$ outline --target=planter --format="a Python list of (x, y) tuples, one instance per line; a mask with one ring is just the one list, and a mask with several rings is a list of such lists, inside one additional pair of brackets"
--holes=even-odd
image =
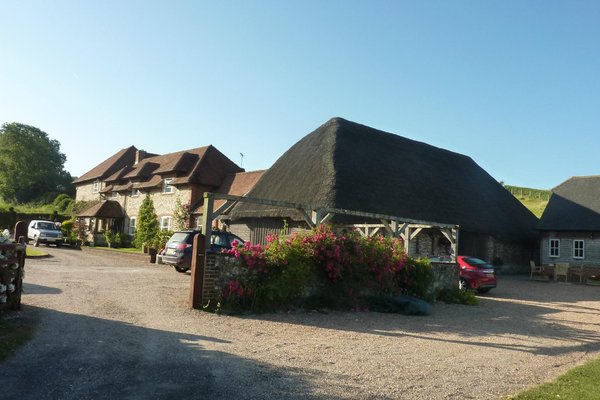
[(149, 256), (150, 254), (150, 263), (156, 263), (157, 254), (157, 250), (153, 248), (149, 248), (148, 251)]

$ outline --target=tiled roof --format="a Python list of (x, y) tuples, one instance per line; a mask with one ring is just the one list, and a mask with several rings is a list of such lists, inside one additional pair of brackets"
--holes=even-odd
[(89, 217), (112, 218), (123, 218), (124, 216), (123, 210), (120, 204), (116, 201), (108, 200), (104, 200), (79, 213), (77, 217)]
[(132, 165), (135, 160), (135, 155), (137, 150), (134, 146), (130, 146), (121, 150), (75, 180), (74, 181), (75, 184), (97, 179), (104, 179), (112, 175), (128, 165)]
[(158, 175), (154, 175), (150, 180), (142, 182), (135, 183), (134, 182), (133, 187), (139, 189), (143, 189), (157, 187), (162, 185), (163, 179)]
[[(259, 171), (242, 172), (234, 174), (228, 174), (222, 184), (215, 192), (216, 193), (243, 196), (252, 189), (265, 172), (265, 170), (257, 170)], [(203, 209), (202, 198), (197, 206), (191, 212), (197, 214), (203, 214)], [(214, 205), (215, 210), (225, 203), (225, 200), (215, 200)]]

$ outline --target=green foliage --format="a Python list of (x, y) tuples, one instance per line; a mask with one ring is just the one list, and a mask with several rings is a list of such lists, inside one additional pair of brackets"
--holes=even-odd
[(68, 207), (66, 211), (69, 214), (74, 218), (81, 212), (98, 203), (101, 200), (92, 200), (90, 201), (73, 201)]
[(554, 381), (526, 391), (518, 395), (508, 398), (514, 400), (530, 400), (563, 399), (592, 400), (598, 399), (598, 378), (600, 375), (600, 357), (569, 371)]
[(109, 247), (117, 247), (119, 246), (114, 246), (115, 244), (115, 234), (113, 231), (109, 230), (107, 230), (104, 235), (105, 237), (105, 239)]
[(478, 299), (472, 291), (468, 290), (461, 290), (457, 287), (458, 288), (447, 289), (449, 288), (440, 290), (437, 294), (437, 300), (447, 303), (452, 304), (475, 305), (479, 303)]
[(150, 243), (150, 247), (155, 248), (153, 249), (159, 250), (163, 249), (170, 238), (173, 234), (173, 231), (167, 230), (161, 230), (156, 233), (156, 234), (153, 239)]
[(535, 215), (540, 218), (544, 211), (551, 195), (551, 191), (507, 185), (503, 185), (504, 187)]
[(239, 259), (242, 266), (226, 284), (222, 292), (221, 307), (226, 310), (250, 309), (254, 311), (265, 311), (301, 307), (314, 308), (329, 307), (334, 308), (365, 307), (363, 294), (367, 292), (371, 296), (394, 296), (400, 294), (408, 294), (427, 299), (431, 296), (429, 290), (433, 276), (428, 260), (413, 260), (405, 255), (402, 240), (380, 236), (364, 238), (355, 233), (336, 235), (330, 227), (322, 226), (306, 233), (295, 233), (287, 237), (270, 236), (266, 247), (245, 243), (234, 247), (227, 253)]
[(23, 203), (41, 200), (49, 203), (58, 193), (75, 193), (71, 175), (63, 169), (66, 157), (60, 150), (60, 143), (55, 140), (51, 140), (46, 133), (35, 127), (17, 123), (5, 123), (0, 129), (0, 177), (0, 196), (6, 201), (17, 203)]
[(182, 230), (189, 229), (190, 221), (190, 204), (182, 204), (180, 199), (181, 198), (177, 197), (175, 206), (174, 215), (174, 225), (176, 230)]
[(5, 321), (0, 317), (0, 362), (12, 354), (22, 345), (33, 337), (33, 328), (21, 322), (17, 319), (12, 321)]
[(139, 208), (138, 217), (134, 242), (136, 247), (140, 248), (144, 245), (150, 245), (159, 231), (159, 225), (152, 200), (149, 194), (147, 194)]
[(74, 220), (66, 220), (68, 221), (64, 221), (61, 225), (61, 230), (64, 236), (69, 238), (73, 229)]

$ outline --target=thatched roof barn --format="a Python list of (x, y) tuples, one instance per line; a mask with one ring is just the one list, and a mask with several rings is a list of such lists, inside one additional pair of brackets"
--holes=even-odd
[(542, 264), (551, 264), (562, 262), (596, 267), (600, 267), (600, 176), (580, 176), (570, 178), (553, 189), (550, 199), (539, 222), (538, 227), (540, 231), (540, 260)]
[[(460, 225), (461, 232), (488, 235), (509, 242), (535, 242), (537, 218), (492, 177), (469, 157), (339, 118), (333, 118), (303, 138), (282, 155), (247, 195), (251, 197), (378, 213), (434, 222)], [(292, 210), (240, 202), (229, 216), (233, 221), (248, 218), (284, 217), (299, 221), (303, 218)]]
[(541, 218), (538, 225), (538, 229), (546, 231), (550, 230), (557, 231), (600, 231), (600, 176), (581, 176), (571, 178), (552, 189), (552, 194)]

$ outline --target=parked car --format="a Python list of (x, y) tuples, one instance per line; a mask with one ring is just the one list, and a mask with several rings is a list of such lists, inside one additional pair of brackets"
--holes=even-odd
[(28, 241), (32, 241), (34, 246), (38, 247), (41, 242), (47, 245), (54, 244), (59, 248), (63, 242), (63, 235), (59, 227), (52, 221), (40, 220), (34, 220), (29, 223), (27, 237)]
[(495, 271), (493, 266), (485, 261), (475, 257), (467, 256), (457, 256), (457, 262), (459, 265), (459, 288), (462, 290), (471, 289), (476, 290), (480, 293), (486, 293), (497, 286), (497, 281)]
[[(161, 253), (162, 262), (166, 264), (173, 265), (176, 270), (183, 273), (191, 269), (192, 253), (193, 240), (195, 235), (202, 232), (198, 230), (188, 230), (175, 232), (166, 244)], [(232, 233), (223, 231), (213, 231), (211, 237), (211, 251), (219, 251), (223, 249), (230, 249), (234, 241), (245, 243), (242, 239)]]

